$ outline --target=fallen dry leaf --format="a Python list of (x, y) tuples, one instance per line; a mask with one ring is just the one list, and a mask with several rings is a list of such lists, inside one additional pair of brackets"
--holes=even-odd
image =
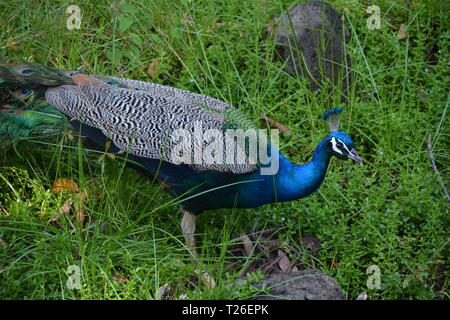
[(157, 295), (156, 299), (157, 299), (161, 300), (165, 295), (167, 291), (169, 285), (168, 284), (167, 282), (166, 284), (165, 284), (158, 289)]
[(358, 297), (354, 300), (367, 300), (368, 298), (368, 296), (366, 292), (362, 292), (362, 293), (358, 295)]
[(298, 271), (298, 268), (294, 265), (295, 261), (293, 261), (292, 263), (283, 250), (279, 249), (277, 253), (278, 253), (278, 257), (282, 257), (281, 258), (278, 262), (278, 265), (283, 273), (287, 273), (291, 272)]
[(200, 278), (204, 284), (209, 288), (207, 289), (213, 289), (216, 287), (215, 280), (211, 277), (207, 271), (201, 271), (197, 269), (194, 271), (198, 276), (199, 274)]
[(182, 294), (177, 298), (180, 300), (186, 300), (188, 298), (186, 294)]
[(284, 252), (280, 249), (276, 252), (278, 253), (278, 257), (282, 257), (281, 258), (278, 262), (278, 264), (281, 270), (285, 273), (289, 272), (289, 268), (291, 264), (290, 260), (289, 259)]
[(87, 192), (84, 191), (77, 194), (77, 201), (75, 213), (76, 217), (77, 220), (81, 227), (83, 225), (85, 218), (85, 211), (83, 205), (83, 204), (87, 199)]
[[(289, 273), (301, 270), (304, 264), (299, 251), (295, 247), (282, 242), (281, 240), (275, 238), (277, 232), (281, 230), (278, 226), (271, 229), (260, 231), (256, 227), (246, 234), (242, 232), (234, 239), (238, 241), (238, 246), (232, 248), (230, 252), (233, 256), (237, 258), (236, 262), (230, 266), (230, 271), (241, 266), (242, 260), (247, 254), (244, 245), (248, 240), (244, 237), (247, 235), (253, 246), (253, 256), (258, 256), (258, 259), (246, 260), (239, 276), (241, 279), (245, 279), (249, 273), (257, 270), (261, 270), (266, 274), (270, 274)], [(296, 241), (300, 247), (307, 247), (314, 249), (320, 247), (319, 242), (315, 237), (302, 235), (310, 242), (308, 244), (302, 243), (298, 237)], [(289, 254), (296, 258), (290, 259)]]
[(150, 64), (148, 68), (148, 72), (149, 74), (152, 78), (156, 78), (156, 77), (158, 73), (159, 68), (158, 67), (158, 63), (156, 59), (153, 59)]
[(340, 266), (338, 262), (338, 261), (333, 258), (332, 263), (332, 267), (336, 268), (340, 268)]
[(397, 36), (398, 40), (401, 40), (407, 37), (406, 26), (405, 24), (401, 24), (398, 31)]
[[(87, 192), (78, 192), (75, 197), (75, 215), (77, 224), (82, 227), (84, 223), (85, 217), (85, 210), (83, 205), (87, 199)], [(56, 214), (49, 219), (49, 222), (56, 222), (65, 214), (69, 214), (72, 209), (74, 196), (70, 196), (68, 200), (60, 207)], [(61, 190), (65, 188), (65, 187), (61, 189), (59, 185), (56, 189)], [(55, 192), (61, 192), (60, 190)], [(66, 180), (68, 179), (63, 179)]]
[(71, 209), (71, 205), (72, 205), (71, 201), (66, 201), (62, 207), (60, 208), (62, 213), (69, 213)]
[(253, 244), (251, 240), (245, 233), (241, 232), (240, 235), (241, 239), (242, 237), (242, 242), (244, 249), (244, 251), (247, 257), (250, 257), (253, 253), (254, 248)]
[(291, 134), (292, 132), (291, 130), (282, 124), (266, 116), (265, 114), (261, 113), (260, 114), (260, 115), (265, 121), (271, 125), (272, 125), (281, 131), (287, 134)]
[(70, 200), (69, 200), (64, 203), (64, 204), (57, 212), (56, 214), (49, 219), (49, 222), (55, 222), (59, 220), (63, 215), (64, 213), (68, 214), (70, 212), (72, 203), (71, 202)]
[(111, 276), (120, 284), (123, 284), (128, 280), (129, 276), (127, 275), (126, 275), (115, 274)]
[(55, 180), (52, 190), (54, 191), (52, 192), (68, 192), (72, 191), (77, 192), (79, 191), (78, 185), (73, 181), (69, 179), (61, 178)]
[[(269, 261), (263, 265), (261, 267), (264, 273), (271, 273), (273, 272), (280, 273), (280, 270), (278, 266), (278, 262), (284, 257), (280, 256), (271, 261)], [(279, 270), (276, 270), (277, 269)]]
[(411, 280), (411, 276), (407, 276), (409, 277), (406, 277), (402, 283), (402, 288), (404, 289), (408, 287), (409, 283)]

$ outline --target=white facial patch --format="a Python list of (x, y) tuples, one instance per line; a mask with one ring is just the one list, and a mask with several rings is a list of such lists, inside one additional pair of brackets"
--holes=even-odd
[(331, 140), (332, 144), (332, 148), (335, 152), (343, 155), (342, 149), (341, 151), (338, 146), (337, 143), (338, 140), (340, 142), (347, 152), (348, 154), (352, 154), (352, 152), (348, 149), (347, 145), (342, 141), (343, 140), (337, 139), (337, 141), (335, 137), (334, 136)]
[(334, 136), (331, 140), (332, 146), (332, 148), (336, 153), (343, 154), (341, 150), (337, 147), (337, 143), (335, 138)]
[(351, 154), (351, 152), (348, 148), (346, 144), (344, 143), (339, 139), (338, 139), (342, 144), (348, 153)]

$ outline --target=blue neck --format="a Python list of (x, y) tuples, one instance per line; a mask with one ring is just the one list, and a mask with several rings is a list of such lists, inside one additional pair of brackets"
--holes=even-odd
[(323, 176), (325, 176), (331, 157), (331, 154), (327, 151), (326, 147), (327, 141), (327, 137), (320, 142), (315, 151), (311, 162), (315, 168), (316, 168), (321, 172), (323, 173)]
[(302, 165), (294, 165), (284, 158), (282, 161), (286, 161), (290, 163), (286, 165), (286, 172), (280, 172), (279, 179), (280, 179), (279, 183), (282, 187), (281, 197), (280, 201), (287, 201), (305, 197), (317, 190), (324, 180), (331, 156), (326, 147), (326, 138), (320, 142), (315, 151), (311, 161)]

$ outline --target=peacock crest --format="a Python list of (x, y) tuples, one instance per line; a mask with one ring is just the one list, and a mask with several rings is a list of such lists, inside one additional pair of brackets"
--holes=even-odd
[(339, 115), (343, 110), (342, 108), (338, 107), (332, 109), (325, 112), (322, 118), (328, 125), (329, 129), (331, 132), (340, 130), (339, 129), (340, 119)]

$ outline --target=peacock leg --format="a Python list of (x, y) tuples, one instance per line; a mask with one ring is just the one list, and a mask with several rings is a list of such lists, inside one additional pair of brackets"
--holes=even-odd
[(191, 250), (192, 253), (196, 254), (196, 247), (194, 235), (195, 231), (195, 225), (197, 217), (197, 216), (183, 209), (182, 208), (183, 217), (180, 225), (187, 244), (188, 249)]
[[(195, 225), (197, 217), (196, 215), (189, 212), (183, 209), (182, 208), (183, 216), (181, 224), (182, 231), (186, 240), (187, 246), (190, 252), (193, 256), (194, 260), (191, 261), (194, 263), (198, 263), (196, 246), (195, 241), (194, 235), (195, 231)], [(195, 272), (199, 278), (207, 287), (211, 289), (215, 288), (215, 280), (209, 274), (206, 270), (195, 269)]]

